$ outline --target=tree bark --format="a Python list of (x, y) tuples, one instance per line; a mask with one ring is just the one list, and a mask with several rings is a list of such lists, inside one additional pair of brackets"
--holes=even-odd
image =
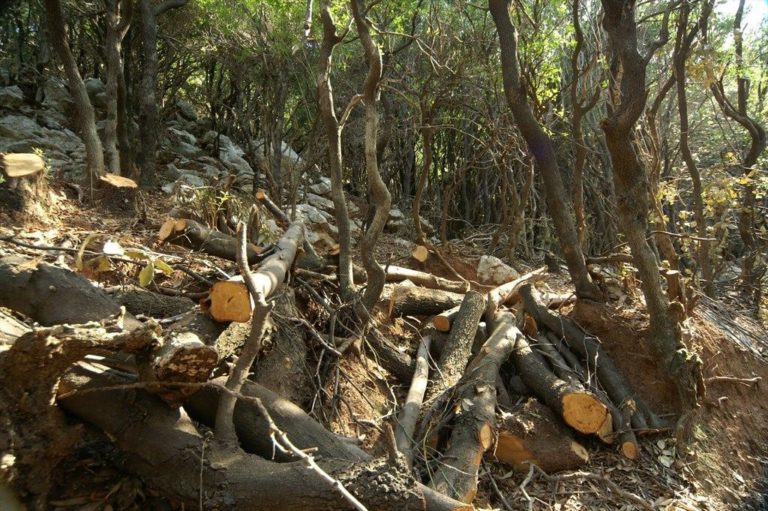
[(375, 209), (374, 217), (369, 227), (364, 233), (360, 242), (361, 258), (368, 277), (367, 284), (361, 303), (369, 310), (376, 304), (384, 287), (385, 279), (385, 271), (375, 259), (374, 249), (377, 241), (388, 219), (391, 205), (391, 196), (379, 172), (377, 154), (378, 114), (377, 108), (380, 93), (379, 85), (382, 75), (383, 64), (379, 48), (372, 38), (365, 6), (362, 0), (350, 0), (351, 9), (360, 40), (364, 49), (369, 70), (363, 88), (362, 98), (365, 105), (365, 155), (366, 173), (371, 194), (371, 206)]
[(413, 286), (397, 286), (394, 290), (391, 297), (389, 310), (390, 316), (401, 316), (405, 315), (426, 316), (436, 314), (452, 308), (460, 304), (463, 299), (463, 295), (444, 291)]
[(109, 173), (128, 175), (131, 170), (126, 168), (124, 173), (121, 166), (120, 153), (118, 149), (118, 95), (119, 85), (123, 71), (123, 62), (121, 52), (122, 42), (129, 28), (132, 14), (132, 0), (104, 0), (106, 15), (105, 55), (106, 69), (106, 93), (107, 97), (106, 120), (103, 143), (106, 157), (106, 167)]
[(79, 126), (86, 152), (86, 167), (92, 188), (100, 176), (104, 174), (104, 161), (103, 148), (97, 132), (94, 109), (91, 103), (67, 38), (63, 8), (60, 0), (44, 0), (49, 34), (52, 44), (55, 48), (62, 63), (69, 83), (69, 88), (74, 100), (78, 114)]
[(343, 300), (349, 300), (354, 292), (354, 281), (352, 269), (350, 222), (346, 201), (343, 190), (343, 174), (341, 144), (341, 133), (342, 129), (337, 118), (334, 105), (334, 100), (330, 76), (333, 50), (342, 41), (336, 32), (336, 27), (330, 11), (329, 0), (323, 0), (321, 10), (321, 17), (323, 28), (323, 36), (320, 54), (320, 70), (318, 74), (317, 85), (319, 101), (319, 109), (324, 122), (328, 145), (329, 166), (331, 174), (331, 195), (334, 205), (334, 213), (339, 233), (339, 266), (338, 271), (340, 291)]
[(639, 274), (649, 316), (650, 340), (670, 375), (677, 382), (682, 404), (695, 407), (699, 400), (697, 383), (700, 379), (701, 363), (695, 356), (688, 352), (681, 339), (678, 325), (667, 298), (662, 290), (656, 257), (646, 238), (649, 204), (647, 175), (633, 144), (633, 132), (636, 121), (643, 112), (646, 101), (646, 68), (654, 52), (666, 42), (668, 35), (669, 8), (664, 15), (663, 26), (658, 40), (651, 45), (644, 56), (639, 53), (634, 1), (625, 0), (602, 0), (604, 12), (603, 27), (607, 34), (612, 54), (612, 96), (614, 104), (609, 116), (601, 122), (611, 159), (619, 224), (625, 236)]
[[(210, 229), (204, 225), (190, 219), (179, 219), (171, 218), (164, 223), (158, 234), (159, 241), (166, 242), (232, 261), (236, 261), (237, 247), (237, 241), (234, 237), (216, 230)], [(261, 248), (252, 244), (247, 244), (247, 255), (249, 264), (256, 264), (264, 259)]]
[(602, 296), (598, 288), (591, 282), (579, 243), (577, 233), (572, 216), (571, 205), (566, 195), (551, 139), (536, 120), (526, 98), (524, 89), (521, 85), (517, 60), (517, 37), (516, 30), (511, 21), (508, 10), (512, 0), (489, 0), (489, 8), (497, 28), (501, 50), (501, 63), (504, 89), (507, 101), (516, 123), (529, 149), (533, 154), (544, 181), (547, 208), (552, 218), (561, 248), (578, 296), (595, 300), (602, 300)]

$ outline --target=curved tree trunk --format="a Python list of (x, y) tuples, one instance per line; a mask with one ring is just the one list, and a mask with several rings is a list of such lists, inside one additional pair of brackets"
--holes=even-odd
[(698, 402), (697, 383), (700, 379), (700, 360), (687, 351), (681, 340), (677, 319), (662, 289), (656, 256), (646, 239), (649, 205), (647, 174), (633, 144), (633, 132), (636, 121), (643, 112), (646, 101), (646, 67), (654, 52), (665, 43), (668, 36), (669, 8), (665, 14), (660, 39), (652, 44), (645, 57), (638, 50), (634, 2), (630, 0), (601, 0), (605, 13), (603, 27), (607, 34), (612, 54), (612, 88), (613, 108), (602, 124), (606, 142), (611, 158), (619, 226), (625, 235), (641, 280), (641, 285), (649, 315), (651, 341), (673, 379), (677, 381), (682, 404), (694, 405)]
[(501, 50), (501, 64), (505, 94), (516, 123), (531, 152), (534, 156), (544, 182), (547, 207), (557, 233), (558, 240), (579, 297), (597, 300), (602, 300), (601, 291), (591, 282), (579, 243), (576, 229), (572, 215), (570, 202), (567, 198), (551, 139), (538, 123), (534, 116), (521, 85), (517, 60), (517, 36), (508, 11), (512, 0), (489, 0), (489, 7), (497, 29)]
[(51, 42), (55, 48), (62, 63), (69, 83), (69, 87), (78, 113), (79, 126), (86, 152), (86, 168), (92, 184), (104, 173), (104, 159), (102, 145), (97, 133), (94, 109), (90, 101), (76, 62), (69, 45), (66, 33), (63, 10), (61, 0), (45, 0), (48, 29)]
[(388, 218), (391, 205), (391, 196), (379, 172), (377, 154), (378, 115), (377, 108), (380, 93), (379, 88), (383, 68), (381, 54), (377, 45), (371, 37), (369, 23), (365, 15), (366, 10), (362, 0), (350, 0), (351, 8), (360, 39), (365, 51), (369, 69), (363, 90), (363, 100), (365, 104), (365, 152), (366, 172), (371, 193), (371, 206), (375, 208), (375, 214), (369, 227), (365, 232), (360, 243), (362, 260), (367, 274), (367, 285), (362, 302), (369, 311), (378, 301), (385, 283), (385, 271), (375, 259), (374, 248)]
[(317, 81), (319, 108), (325, 125), (328, 144), (329, 167), (331, 174), (331, 195), (334, 205), (334, 213), (339, 234), (339, 243), (340, 247), (338, 276), (341, 296), (346, 300), (350, 298), (354, 290), (354, 282), (352, 268), (350, 223), (348, 210), (343, 190), (343, 176), (341, 142), (341, 129), (335, 111), (330, 75), (333, 49), (342, 40), (336, 33), (336, 27), (330, 11), (329, 2), (325, 0), (322, 5), (321, 15), (323, 30), (323, 37), (320, 55), (320, 70)]

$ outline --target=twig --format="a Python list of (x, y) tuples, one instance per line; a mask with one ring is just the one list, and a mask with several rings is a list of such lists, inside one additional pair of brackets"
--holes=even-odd
[(514, 511), (514, 509), (509, 503), (506, 499), (504, 495), (500, 490), (494, 478), (485, 461), (483, 461), (483, 467), (490, 480), (495, 492), (501, 501), (505, 508), (509, 511)]
[[(267, 303), (263, 293), (258, 289), (248, 266), (246, 247), (246, 227), (243, 222), (239, 222), (237, 232), (239, 244), (238, 242), (237, 262), (245, 283), (254, 301), (251, 331), (244, 347), (234, 366), (225, 386), (232, 391), (239, 392), (248, 376), (249, 371), (261, 348), (261, 341), (266, 329), (268, 316), (274, 306)], [(214, 430), (217, 441), (224, 445), (233, 446), (237, 445), (237, 437), (234, 425), (233, 418), (236, 402), (236, 398), (228, 394), (221, 398), (217, 411)]]
[(730, 376), (715, 376), (704, 379), (707, 384), (715, 382), (728, 382), (739, 383), (749, 387), (750, 386), (755, 385), (761, 381), (763, 381), (761, 377), (746, 378), (742, 378)]

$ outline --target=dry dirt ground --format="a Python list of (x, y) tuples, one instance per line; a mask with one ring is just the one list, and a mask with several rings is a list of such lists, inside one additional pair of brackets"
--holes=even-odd
[[(701, 355), (708, 384), (707, 401), (689, 419), (687, 433), (677, 438), (673, 431), (642, 439), (641, 459), (629, 463), (612, 450), (589, 439), (581, 439), (590, 451), (591, 463), (580, 472), (547, 475), (534, 470), (526, 474), (515, 473), (488, 457), (482, 468), (480, 491), (474, 505), (486, 509), (593, 510), (647, 509), (680, 510), (768, 509), (765, 484), (768, 479), (768, 402), (765, 391), (768, 380), (766, 332), (730, 308), (717, 308), (716, 304), (703, 307), (689, 322), (690, 342)], [(171, 207), (165, 195), (143, 192), (141, 220), (126, 215), (120, 209), (80, 205), (67, 188), (53, 186), (54, 199), (47, 217), (20, 224), (1, 219), (0, 236), (12, 236), (27, 244), (79, 248), (90, 234), (98, 233), (125, 246), (143, 246), (162, 252), (185, 255), (186, 250), (156, 244), (156, 234)], [(161, 510), (176, 509), (145, 484), (121, 471), (121, 453), (100, 433), (91, 430), (58, 472), (52, 510)], [(674, 417), (677, 405), (671, 383), (661, 375), (658, 364), (647, 350), (645, 339), (647, 324), (635, 284), (625, 278), (620, 298), (604, 306), (570, 306), (564, 310), (599, 338), (638, 391), (658, 413)], [(393, 399), (401, 400), (408, 389), (391, 385), (384, 370), (364, 357), (350, 356), (342, 362), (344, 377), (338, 380), (336, 391), (340, 398), (330, 403), (307, 402), (307, 409), (338, 433), (359, 438), (364, 447), (378, 451), (382, 421), (393, 414)], [(393, 236), (386, 236), (378, 248), (379, 260), (450, 276), (438, 263), (420, 267), (409, 260), (403, 246)], [(468, 279), (474, 279), (474, 265), (482, 250), (469, 244), (444, 247), (447, 260)], [(102, 286), (135, 285), (140, 266), (117, 262), (110, 271), (88, 275)], [(0, 241), (0, 255), (15, 253), (72, 267), (75, 253), (30, 249)], [(414, 339), (415, 325), (400, 320), (380, 326), (405, 345)], [(163, 287), (192, 292), (202, 291), (192, 280), (178, 272), (170, 277), (157, 277)], [(556, 290), (568, 289), (562, 275), (550, 278), (545, 284)], [(195, 256), (191, 265), (203, 271), (202, 258)], [(232, 269), (232, 263), (211, 259), (211, 263)], [(728, 378), (755, 379), (755, 384)], [(532, 267), (520, 262), (521, 272)]]

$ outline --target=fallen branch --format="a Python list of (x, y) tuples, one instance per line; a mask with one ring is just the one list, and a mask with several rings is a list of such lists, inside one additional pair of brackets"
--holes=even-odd
[[(158, 233), (158, 240), (194, 250), (232, 261), (236, 261), (238, 247), (236, 238), (217, 230), (211, 229), (191, 219), (183, 219), (169, 218), (161, 227)], [(247, 257), (249, 264), (254, 264), (264, 259), (263, 249), (253, 244), (247, 244)]]
[(411, 452), (414, 432), (427, 386), (429, 373), (429, 352), (431, 341), (431, 337), (427, 335), (420, 340), (415, 369), (411, 385), (397, 423), (396, 434), (396, 444), (399, 451), (403, 453), (410, 462), (413, 456)]

